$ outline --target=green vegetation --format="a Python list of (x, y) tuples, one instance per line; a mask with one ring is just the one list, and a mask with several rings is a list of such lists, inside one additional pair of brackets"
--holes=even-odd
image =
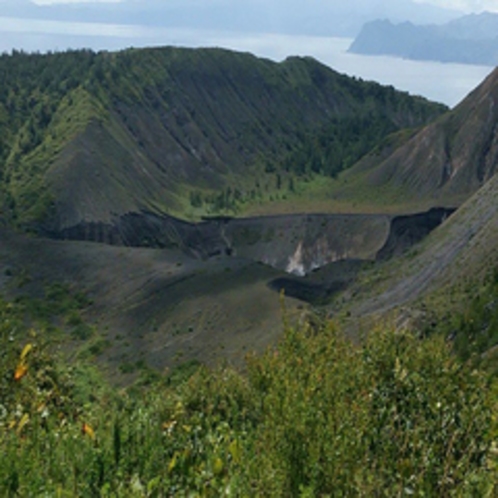
[(409, 332), (393, 332), (385, 328), (373, 330), (360, 346), (353, 345), (330, 323), (293, 327), (288, 324), (280, 344), (260, 357), (249, 357), (245, 375), (226, 368), (210, 371), (192, 363), (173, 376), (158, 377), (124, 391), (110, 390), (94, 368), (81, 361), (70, 366), (60, 357), (54, 356), (42, 335), (12, 335), (22, 311), (17, 303), (0, 302), (0, 489), (4, 496), (302, 496), (493, 496), (497, 491), (496, 427), (496, 385), (486, 372), (460, 360), (440, 334), (424, 340)]
[(352, 118), (334, 122), (327, 126), (321, 133), (308, 138), (301, 147), (284, 161), (284, 168), (288, 171), (293, 171), (301, 176), (312, 173), (336, 177), (339, 173), (355, 164), (358, 160), (392, 132), (396, 131), (396, 125), (386, 117), (381, 115), (371, 115), (369, 116), (356, 116)]
[(54, 195), (50, 192), (44, 175), (57, 156), (72, 139), (84, 130), (89, 121), (100, 114), (96, 112), (98, 105), (83, 87), (84, 82), (96, 56), (92, 51), (82, 50), (43, 56), (14, 51), (11, 55), (3, 54), (0, 58), (0, 113), (3, 117), (0, 121), (0, 175), (5, 207), (14, 219), (27, 224), (43, 222), (53, 211)]
[(76, 213), (64, 223), (77, 224), (82, 220), (100, 221), (112, 215), (145, 209), (198, 218), (203, 215), (240, 212), (259, 202), (286, 202), (286, 196), (296, 194), (299, 183), (313, 175), (330, 177), (349, 167), (390, 133), (404, 128), (421, 126), (442, 114), (447, 108), (375, 83), (360, 81), (339, 74), (310, 58), (290, 58), (280, 64), (243, 54), (216, 49), (195, 50), (172, 48), (157, 48), (97, 54), (86, 50), (42, 55), (17, 52), (0, 56), (0, 207), (13, 223), (37, 230), (41, 227), (57, 228), (60, 218)]
[[(329, 123), (317, 132), (306, 136), (301, 145), (284, 160), (284, 167), (286, 171), (293, 171), (299, 175), (320, 174), (327, 176), (335, 177), (342, 171), (351, 167), (365, 155), (376, 148), (388, 146), (390, 140), (394, 140), (398, 133), (413, 134), (413, 130), (401, 130), (395, 116), (398, 112), (405, 115), (415, 115), (420, 112), (419, 107), (420, 102), (400, 97), (393, 87), (385, 87), (375, 84), (369, 84), (350, 88), (354, 96), (363, 102), (363, 106), (350, 116), (344, 116), (340, 119), (332, 118)], [(346, 88), (353, 84), (344, 82)], [(380, 101), (383, 105), (379, 106)]]
[[(495, 362), (498, 344), (498, 271), (495, 271), (486, 276), (483, 283), (477, 287), (473, 281), (457, 291), (456, 302), (453, 307), (459, 308), (461, 312), (438, 312), (441, 316), (434, 327), (428, 329), (428, 333), (436, 333), (451, 338), (456, 353), (464, 362), (473, 364), (477, 367), (484, 367), (495, 376), (498, 372)], [(451, 294), (451, 291), (446, 291), (446, 294)], [(445, 295), (446, 300), (449, 296)]]
[[(0, 299), (0, 494), (7, 496), (300, 496), (495, 496), (498, 492), (498, 387), (494, 360), (498, 343), (498, 274), (479, 284), (462, 313), (438, 319), (434, 327), (411, 331), (375, 326), (354, 344), (331, 322), (316, 316), (297, 325), (285, 323), (282, 340), (260, 356), (249, 355), (242, 373), (226, 366), (209, 370), (179, 348), (168, 373), (153, 370), (149, 344), (135, 356), (137, 337), (102, 332), (84, 321), (89, 299), (68, 286), (32, 281), (27, 271), (6, 268), (5, 278), (12, 300)], [(2, 214), (22, 227), (57, 229), (58, 219), (67, 215), (66, 227), (84, 220), (90, 223), (141, 210), (176, 212), (192, 216), (249, 211), (253, 205), (288, 202), (305, 195), (312, 202), (355, 189), (348, 202), (390, 202), (390, 197), (356, 189), (362, 176), (334, 178), (362, 158), (380, 157), (410, 137), (415, 128), (442, 114), (444, 108), (381, 86), (344, 77), (308, 58), (290, 58), (280, 64), (222, 50), (190, 50), (167, 48), (93, 54), (87, 51), (42, 55), (13, 54), (0, 56), (0, 161)], [(194, 290), (183, 273), (183, 259), (170, 271), (179, 270), (173, 293), (163, 295), (168, 303), (190, 293), (211, 293), (210, 308), (219, 296), (216, 272)], [(188, 340), (197, 332), (199, 319), (192, 318), (164, 335)], [(153, 307), (146, 325), (157, 344), (164, 336)], [(166, 287), (160, 274), (145, 273), (155, 292)], [(132, 382), (128, 388), (111, 387), (105, 379), (112, 368), (119, 383)], [(250, 228), (239, 234), (249, 246), (256, 236)], [(218, 326), (223, 314), (215, 309), (210, 330)], [(158, 256), (153, 265), (168, 265)], [(229, 285), (243, 285), (233, 278)]]

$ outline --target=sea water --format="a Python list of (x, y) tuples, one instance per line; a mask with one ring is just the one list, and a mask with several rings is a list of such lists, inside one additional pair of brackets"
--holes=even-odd
[(169, 45), (191, 47), (220, 47), (249, 52), (278, 62), (292, 55), (311, 56), (341, 73), (393, 86), (398, 89), (444, 103), (453, 108), (492, 71), (492, 67), (425, 61), (413, 61), (387, 56), (369, 56), (347, 53), (352, 40), (346, 38), (286, 35), (267, 33), (246, 33), (175, 28), (162, 28), (142, 26), (36, 20), (0, 17), (0, 51), (10, 52), (13, 48), (40, 52), (82, 48), (90, 48), (94, 50), (118, 50), (124, 48)]

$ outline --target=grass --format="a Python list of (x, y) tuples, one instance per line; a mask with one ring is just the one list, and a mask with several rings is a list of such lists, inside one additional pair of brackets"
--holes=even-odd
[(301, 213), (366, 214), (398, 214), (421, 212), (433, 206), (428, 202), (405, 198), (389, 185), (381, 187), (372, 188), (361, 174), (356, 175), (347, 171), (335, 178), (316, 174), (306, 179), (296, 179), (294, 191), (287, 191), (278, 197), (272, 197), (271, 193), (255, 201), (242, 204), (237, 213), (242, 216), (254, 216)]

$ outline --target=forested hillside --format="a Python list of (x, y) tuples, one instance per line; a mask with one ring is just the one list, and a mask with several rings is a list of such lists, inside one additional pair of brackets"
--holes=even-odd
[(440, 115), (445, 107), (379, 85), (355, 80), (339, 74), (309, 58), (290, 58), (279, 64), (250, 55), (214, 49), (197, 50), (170, 48), (157, 48), (113, 53), (84, 51), (39, 55), (16, 52), (0, 57), (0, 166), (5, 215), (21, 224), (36, 227), (66, 228), (84, 221), (109, 221), (113, 216), (145, 210), (178, 214), (202, 214), (207, 206), (215, 211), (233, 210), (240, 204), (273, 192), (293, 190), (296, 175), (309, 174), (334, 175), (352, 164), (390, 132), (403, 128), (420, 126)]

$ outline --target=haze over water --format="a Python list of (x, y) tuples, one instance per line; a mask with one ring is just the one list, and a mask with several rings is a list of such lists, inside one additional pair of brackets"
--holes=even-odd
[(0, 51), (9, 51), (14, 47), (28, 51), (65, 50), (69, 48), (90, 48), (96, 50), (117, 50), (133, 46), (138, 47), (168, 45), (192, 47), (221, 47), (248, 52), (280, 62), (290, 55), (309, 55), (340, 72), (367, 80), (371, 80), (438, 101), (453, 107), (459, 102), (492, 71), (492, 67), (407, 60), (384, 56), (363, 56), (346, 52), (352, 39), (341, 38), (271, 34), (254, 34), (169, 28), (154, 28), (141, 26), (89, 23), (52, 22), (0, 17)]

